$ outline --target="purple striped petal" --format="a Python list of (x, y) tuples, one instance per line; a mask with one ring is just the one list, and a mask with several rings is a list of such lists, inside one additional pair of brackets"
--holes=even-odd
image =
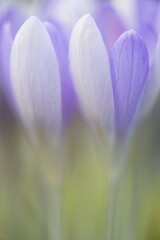
[(126, 32), (118, 39), (113, 48), (111, 52), (110, 58), (111, 62), (111, 69), (113, 86), (115, 105), (115, 110), (116, 124), (117, 130), (121, 132), (125, 131), (130, 124), (132, 122), (137, 105), (139, 101), (147, 78), (148, 70), (148, 53), (146, 47), (144, 43), (138, 34), (132, 30)]
[(11, 72), (13, 92), (16, 100), (19, 113), (22, 122), (29, 131), (33, 133), (40, 127), (47, 133), (52, 135), (54, 131), (58, 131), (61, 121), (61, 96), (60, 81), (58, 65), (57, 58), (50, 38), (45, 28), (41, 22), (35, 17), (31, 17), (24, 23), (18, 32), (13, 43), (11, 55)]
[(87, 119), (90, 123), (97, 122), (101, 124), (105, 129), (109, 129), (112, 125), (113, 128), (114, 116), (114, 108), (112, 86), (110, 73), (110, 69), (108, 56), (102, 37), (94, 21), (91, 16), (88, 14), (81, 18), (75, 26), (71, 36), (70, 45), (70, 61), (74, 84), (75, 88), (82, 112)]

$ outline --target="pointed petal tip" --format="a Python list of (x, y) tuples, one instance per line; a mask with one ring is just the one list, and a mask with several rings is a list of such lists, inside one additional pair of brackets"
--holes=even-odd
[(93, 19), (90, 13), (87, 13), (80, 18), (84, 20), (84, 21), (87, 20), (92, 20)]
[(134, 29), (130, 29), (125, 33), (128, 33), (128, 35), (137, 35), (138, 34)]
[(80, 20), (76, 23), (79, 24), (83, 24), (81, 25), (85, 24), (85, 26), (89, 26), (88, 27), (92, 25), (94, 22), (94, 20), (90, 13), (88, 13), (84, 15), (79, 19)]
[(72, 32), (70, 41), (70, 45), (72, 45), (73, 40), (73, 38), (75, 42), (75, 36), (79, 38), (77, 39), (79, 42), (80, 38), (78, 37), (82, 36), (81, 37), (88, 32), (98, 30), (98, 28), (95, 22), (90, 13), (83, 15), (77, 22), (74, 27)]
[(32, 23), (37, 22), (41, 22), (39, 18), (36, 16), (31, 16), (25, 21), (28, 22)]
[(45, 26), (37, 16), (32, 16), (28, 18), (21, 26), (15, 37), (14, 42), (13, 40), (13, 45), (16, 41), (17, 43), (17, 39), (22, 38), (24, 38), (26, 42), (26, 39), (29, 39), (34, 35), (31, 33), (35, 32), (35, 35), (39, 34), (40, 31), (42, 35), (46, 35), (47, 32), (48, 38), (49, 39), (50, 39), (47, 30), (46, 32), (46, 28)]
[(21, 31), (23, 28), (32, 27), (34, 28), (38, 26), (43, 26), (43, 24), (39, 18), (35, 16), (32, 16), (28, 18), (22, 25), (20, 29)]
[(129, 29), (129, 30), (123, 33), (122, 34), (120, 37), (120, 38), (124, 38), (122, 39), (127, 38), (133, 37), (134, 38), (138, 38), (142, 39), (142, 38), (139, 33), (135, 30), (133, 29)]

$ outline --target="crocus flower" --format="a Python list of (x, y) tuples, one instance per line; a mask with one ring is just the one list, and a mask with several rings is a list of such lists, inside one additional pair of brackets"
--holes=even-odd
[[(33, 132), (33, 129), (40, 128), (45, 132), (53, 134), (63, 122), (63, 126), (68, 121), (76, 103), (76, 99), (73, 88), (69, 71), (67, 57), (68, 46), (67, 43), (67, 38), (56, 21), (48, 20), (42, 23), (36, 18), (32, 18), (22, 25), (22, 24), (14, 10), (9, 10), (1, 20), (1, 44), (0, 49), (2, 53), (1, 56), (1, 67), (0, 72), (2, 80), (2, 87), (5, 94), (10, 103), (28, 132)], [(17, 20), (18, 28), (14, 21), (10, 22), (10, 15), (15, 17)], [(13, 33), (12, 28), (16, 30)], [(19, 72), (20, 69), (25, 72)], [(21, 25), (21, 28), (18, 32), (18, 30)], [(41, 42), (37, 39), (42, 39)], [(29, 53), (33, 53), (30, 56)]]
[(1, 55), (0, 59), (1, 63), (0, 65), (1, 85), (2, 89), (4, 92), (13, 109), (21, 120), (22, 124), (32, 137), (36, 134), (38, 128), (42, 128), (42, 130), (48, 134), (57, 130), (61, 124), (61, 117), (62, 113), (61, 104), (61, 100), (60, 77), (57, 59), (53, 45), (46, 28), (38, 19), (33, 17), (22, 25), (23, 18), (20, 18), (16, 9), (9, 9), (4, 15), (1, 20), (1, 27), (0, 32), (1, 36), (0, 41), (1, 41), (0, 48)]
[(124, 0), (120, 6), (118, 1), (115, 0), (114, 3), (116, 10), (120, 15), (127, 28), (133, 27), (143, 38), (143, 39), (147, 46), (150, 58), (150, 60), (152, 60), (154, 48), (155, 48), (160, 28), (159, 27), (159, 20), (160, 2), (156, 0), (139, 0), (141, 1), (135, 0), (137, 1), (131, 0)]
[[(145, 122), (145, 118), (155, 106), (160, 93), (159, 69), (160, 53), (160, 37), (157, 41), (157, 31), (154, 23), (150, 21), (150, 27), (144, 28), (144, 18), (131, 19), (130, 24), (126, 24), (125, 20), (111, 5), (107, 5), (102, 1), (97, 10), (84, 15), (80, 10), (73, 13), (70, 19), (65, 23), (61, 15), (48, 17), (42, 15), (27, 17), (24, 22), (14, 11), (5, 13), (0, 22), (0, 68), (1, 88), (16, 115), (31, 139), (35, 140), (40, 139), (40, 148), (33, 152), (23, 140), (23, 135), (17, 140), (16, 133), (8, 146), (10, 131), (5, 144), (5, 156), (12, 160), (7, 164), (1, 164), (1, 178), (5, 183), (1, 181), (0, 193), (3, 197), (0, 205), (2, 227), (2, 233), (8, 240), (12, 235), (14, 239), (28, 237), (32, 239), (38, 238), (47, 239), (97, 239), (144, 239), (148, 238), (148, 227), (152, 218), (152, 211), (155, 211), (153, 223), (157, 222), (157, 211), (159, 192), (159, 168), (155, 169), (159, 164), (153, 164), (153, 160), (159, 162), (159, 151), (152, 152), (159, 147), (153, 140), (147, 141), (151, 136), (149, 132), (153, 130), (153, 118)], [(78, 121), (68, 129), (59, 143), (57, 149), (48, 141), (62, 138), (58, 138), (68, 118), (72, 116), (75, 105), (85, 120), (82, 125)], [(141, 121), (145, 123), (139, 134), (133, 136), (131, 145), (128, 137)], [(97, 133), (93, 142), (91, 136), (86, 129), (86, 124)], [(146, 36), (151, 36), (155, 30), (154, 41), (152, 37), (146, 40)], [(64, 2), (61, 1), (60, 7), (64, 12)], [(14, 194), (13, 202), (7, 200)], [(152, 151), (150, 145), (157, 145)], [(12, 226), (12, 219), (17, 220)], [(54, 7), (59, 2), (53, 2)], [(75, 1), (67, 0), (71, 3), (75, 3)], [(0, 152), (0, 159), (4, 157)], [(13, 149), (10, 154), (11, 144)], [(103, 156), (105, 160), (102, 165)], [(112, 32), (112, 22), (114, 27)], [(99, 144), (97, 148), (95, 142)], [(19, 205), (21, 210), (19, 214)], [(137, 234), (142, 227), (141, 232)], [(15, 140), (16, 144), (12, 144)], [(22, 227), (22, 231), (18, 230)]]
[(23, 123), (25, 123), (26, 127), (32, 130), (36, 128), (36, 126), (44, 128), (48, 132), (55, 130), (60, 127), (61, 121), (61, 116), (62, 112), (61, 105), (61, 96), (60, 77), (58, 63), (56, 54), (50, 38), (48, 33), (43, 24), (35, 17), (30, 17), (24, 24), (18, 32), (14, 40), (11, 53), (11, 63), (10, 61), (11, 70), (12, 86), (15, 98), (20, 116), (22, 119)]
[(109, 129), (115, 125), (116, 129), (121, 132), (125, 131), (132, 122), (138, 103), (140, 100), (147, 79), (149, 63), (148, 62), (148, 54), (147, 49), (142, 39), (135, 31), (131, 30), (122, 34), (116, 42), (109, 55), (108, 54), (100, 33), (94, 21), (90, 15), (84, 15), (75, 26), (71, 37), (70, 48), (71, 69), (72, 69), (75, 88), (84, 114), (91, 122), (94, 118), (98, 121), (107, 129)]
[[(55, 130), (59, 129), (61, 122), (65, 123), (65, 118), (71, 110), (75, 104), (77, 96), (80, 108), (84, 117), (91, 123), (98, 123), (105, 132), (110, 132), (125, 133), (133, 124), (141, 101), (147, 90), (149, 65), (148, 50), (141, 36), (135, 31), (131, 30), (125, 31), (127, 28), (115, 11), (110, 5), (104, 5), (103, 2), (93, 16), (95, 20), (88, 14), (82, 17), (74, 27), (70, 38), (65, 35), (66, 31), (65, 25), (58, 23), (56, 17), (42, 22), (34, 17), (29, 18), (21, 27), (15, 37), (11, 34), (11, 30), (6, 30), (3, 34), (3, 28), (6, 29), (6, 21), (3, 25), (2, 32), (2, 43), (7, 37), (8, 43), (4, 44), (7, 49), (6, 66), (9, 65), (9, 56), (10, 58), (10, 76), (6, 76), (9, 80), (7, 90), (9, 96), (13, 96), (13, 100), (17, 112), (20, 118), (27, 129), (32, 132), (37, 126), (52, 134)], [(109, 33), (106, 26), (105, 13), (109, 13), (108, 19), (114, 20), (115, 30), (110, 42)]]

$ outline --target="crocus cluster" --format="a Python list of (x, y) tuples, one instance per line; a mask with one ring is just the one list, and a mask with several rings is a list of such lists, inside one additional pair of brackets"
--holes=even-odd
[[(150, 109), (155, 102), (159, 93), (159, 70), (158, 63), (160, 58), (159, 53), (159, 40), (157, 40), (157, 45), (153, 59), (153, 61), (149, 61), (148, 50), (145, 43), (147, 41), (140, 36), (143, 31), (127, 30), (127, 28), (114, 9), (110, 6), (102, 4), (91, 14), (85, 14), (75, 23), (71, 33), (60, 22), (59, 24), (55, 18), (42, 20), (34, 16), (27, 18), (21, 16), (13, 9), (7, 11), (1, 19), (0, 28), (0, 64), (1, 86), (8, 100), (21, 122), (27, 132), (32, 135), (36, 134), (41, 128), (46, 135), (53, 135), (61, 130), (67, 121), (79, 110), (88, 123), (94, 126), (99, 125), (106, 134), (118, 133), (123, 134), (133, 127)], [(112, 23), (114, 28), (111, 33)]]
[[(146, 240), (160, 239), (159, 222), (160, 216), (158, 212), (160, 192), (159, 155), (160, 157), (159, 142), (160, 131), (159, 122), (160, 116), (159, 112), (160, 88), (160, 60), (159, 13), (160, 3), (155, 0), (125, 0), (121, 1), (127, 8), (119, 7), (120, 1), (114, 0), (110, 4), (103, 0), (99, 1), (93, 0), (41, 0), (41, 4), (38, 9), (24, 11), (12, 6), (1, 12), (0, 17), (0, 239), (26, 239), (75, 240), (79, 239), (88, 240), (106, 239), (125, 240)], [(2, 135), (1, 118), (8, 105), (10, 110), (7, 116), (13, 116), (6, 124)], [(15, 125), (12, 129), (12, 118)]]

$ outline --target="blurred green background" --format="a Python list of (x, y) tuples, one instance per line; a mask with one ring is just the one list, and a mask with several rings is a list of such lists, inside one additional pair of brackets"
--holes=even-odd
[(120, 154), (122, 152), (115, 148), (111, 154), (107, 149), (107, 143), (102, 137), (93, 135), (89, 132), (84, 123), (76, 119), (72, 126), (64, 135), (59, 144), (51, 149), (45, 140), (41, 140), (41, 147), (34, 147), (26, 138), (22, 130), (16, 123), (9, 126), (3, 127), (3, 134), (1, 130), (0, 175), (0, 239), (9, 240), (16, 240), (21, 239), (32, 240), (95, 240), (99, 239), (126, 240), (160, 240), (160, 183), (159, 158), (160, 156), (158, 140), (155, 133), (159, 129), (157, 120), (149, 119), (136, 131), (130, 145), (129, 150), (126, 156)]

